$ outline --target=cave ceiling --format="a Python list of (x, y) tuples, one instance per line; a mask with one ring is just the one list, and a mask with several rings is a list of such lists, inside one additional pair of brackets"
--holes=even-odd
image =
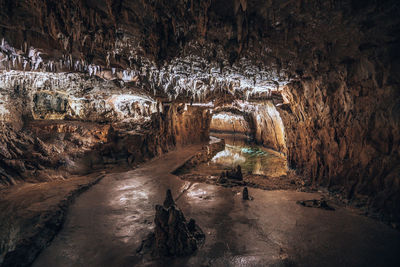
[(333, 0), (328, 1), (286, 0), (171, 0), (167, 1), (155, 0), (19, 0), (0, 0), (0, 70), (16, 70), (54, 72), (77, 72), (103, 79), (120, 81), (123, 86), (131, 86), (153, 95), (168, 97), (172, 99), (189, 97), (193, 100), (206, 101), (217, 92), (228, 92), (241, 98), (282, 90), (289, 82), (317, 75), (323, 75), (334, 66), (340, 64), (350, 64), (365, 57), (373, 57), (383, 64), (387, 64), (392, 56), (399, 57), (395, 45), (391, 51), (388, 45), (380, 49), (382, 44), (398, 43), (398, 36), (387, 34), (382, 38), (381, 30), (398, 27), (398, 21), (390, 19), (399, 9), (395, 1), (377, 1)]

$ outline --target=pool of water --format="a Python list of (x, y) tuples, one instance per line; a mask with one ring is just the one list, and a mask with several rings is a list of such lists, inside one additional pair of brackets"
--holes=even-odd
[(196, 168), (196, 172), (202, 172), (211, 175), (218, 175), (223, 171), (240, 165), (244, 174), (252, 173), (251, 174), (265, 175), (271, 177), (278, 177), (286, 174), (288, 169), (287, 166), (286, 157), (277, 152), (255, 144), (251, 142), (244, 135), (230, 135), (214, 134), (213, 132), (213, 136), (224, 139), (226, 144), (225, 150), (221, 151), (214, 156), (210, 162), (201, 165)]

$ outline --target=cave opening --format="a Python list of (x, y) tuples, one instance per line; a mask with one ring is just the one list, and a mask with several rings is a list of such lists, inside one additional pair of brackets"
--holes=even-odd
[[(218, 107), (212, 113), (212, 117), (210, 125), (210, 136), (223, 139), (225, 143), (225, 149), (216, 154), (206, 166), (199, 166), (196, 171), (200, 171), (205, 172), (206, 168), (211, 175), (216, 175), (225, 170), (235, 168), (240, 165), (243, 173), (247, 175), (263, 175), (265, 180), (286, 175), (288, 170), (286, 154), (281, 151), (277, 151), (280, 145), (267, 147), (271, 141), (276, 142), (276, 134), (284, 136), (284, 132), (275, 133), (275, 124), (279, 124), (280, 117), (278, 113), (274, 121), (268, 111), (260, 112), (258, 106), (263, 106), (266, 104), (255, 104), (247, 103), (247, 108), (249, 111), (245, 112), (231, 106)], [(260, 132), (257, 133), (257, 129), (263, 129), (267, 134)], [(264, 122), (269, 119), (269, 123)]]

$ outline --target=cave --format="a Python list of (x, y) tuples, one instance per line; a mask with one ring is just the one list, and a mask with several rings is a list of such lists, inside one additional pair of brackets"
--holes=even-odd
[(396, 0), (74, 0), (0, 0), (0, 266), (400, 266), (400, 3)]

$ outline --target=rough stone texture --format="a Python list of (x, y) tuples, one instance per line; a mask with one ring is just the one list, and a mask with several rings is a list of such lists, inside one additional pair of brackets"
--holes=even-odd
[[(399, 106), (400, 100), (399, 89), (399, 39), (395, 35), (399, 28), (399, 19), (392, 16), (399, 8), (390, 1), (375, 3), (371, 1), (364, 4), (353, 1), (349, 11), (352, 17), (347, 23), (349, 27), (339, 35), (332, 34), (340, 28), (339, 24), (332, 25), (324, 37), (313, 43), (315, 55), (309, 59), (311, 64), (307, 66), (306, 59), (300, 71), (301, 80), (292, 84), (282, 93), (287, 104), (282, 106), (281, 113), (286, 130), (289, 162), (292, 166), (313, 178), (314, 184), (328, 186), (331, 190), (344, 192), (346, 197), (355, 199), (358, 204), (371, 207), (370, 212), (383, 211), (384, 219), (391, 222), (400, 220), (399, 129)], [(332, 21), (345, 19), (335, 15)]]
[[(288, 93), (290, 109), (281, 111), (286, 130), (289, 162), (296, 169), (312, 177), (314, 184), (326, 186), (335, 191), (344, 192), (346, 197), (355, 199), (371, 207), (371, 212), (379, 210), (383, 211), (385, 220), (397, 222), (400, 218), (400, 183), (399, 176), (400, 156), (399, 152), (400, 126), (398, 111), (399, 96), (397, 87), (389, 83), (385, 83), (380, 87), (376, 87), (375, 72), (367, 74), (362, 79), (362, 73), (350, 74), (346, 72), (346, 65), (335, 67), (340, 71), (344, 71), (344, 76), (336, 76), (334, 80), (321, 81), (329, 77), (320, 77), (321, 80), (313, 80), (293, 85)], [(359, 71), (365, 67), (358, 66)]]
[(40, 182), (67, 178), (69, 174), (86, 173), (94, 168), (92, 163), (98, 156), (98, 152), (103, 144), (106, 143), (110, 130), (110, 125), (103, 125), (85, 122), (59, 121), (35, 121), (28, 124), (23, 128), (19, 129), (4, 124), (0, 131), (2, 133), (0, 139), (1, 152), (0, 163), (0, 186), (13, 185), (20, 182)]
[(268, 101), (264, 104), (255, 105), (255, 110), (250, 113), (253, 120), (253, 124), (255, 127), (255, 138), (256, 142), (265, 146), (273, 149), (277, 151), (285, 153), (287, 152), (286, 145), (285, 131), (283, 123), (279, 113), (276, 108), (272, 103)]
[[(262, 1), (251, 2), (245, 9), (238, 0), (228, 1), (224, 4), (213, 1), (195, 1), (177, 0), (170, 3), (155, 1), (127, 1), (115, 3), (108, 1), (58, 1), (28, 0), (17, 4), (6, 1), (2, 2), (1, 36), (5, 38), (2, 48), (2, 56), (5, 60), (0, 68), (6, 69), (60, 71), (81, 71), (107, 79), (121, 79), (135, 83), (145, 91), (173, 98), (210, 99), (214, 93), (242, 96), (248, 98), (261, 96), (280, 89), (288, 81), (280, 62), (276, 62), (275, 55), (270, 48), (264, 49), (256, 36), (252, 37), (249, 31), (249, 18), (254, 17), (256, 21), (251, 21), (251, 26), (263, 29), (266, 25), (265, 16), (270, 17), (257, 7)], [(269, 65), (280, 66), (274, 70)], [(253, 92), (252, 88), (257, 86), (257, 90)]]
[(108, 81), (95, 77), (90, 77), (77, 73), (26, 72), (18, 71), (0, 71), (0, 121), (20, 125), (24, 119), (59, 119), (81, 120), (97, 122), (112, 122), (124, 120), (129, 120), (132, 122), (149, 119), (152, 114), (158, 111), (159, 106), (156, 100), (141, 93), (134, 87)]
[(311, 207), (320, 208), (322, 209), (334, 211), (336, 209), (329, 205), (325, 199), (319, 199), (321, 200), (314, 199), (312, 200), (297, 201), (296, 203), (303, 206), (307, 207)]
[(221, 133), (230, 133), (237, 134), (252, 135), (251, 128), (250, 130), (249, 124), (242, 115), (238, 115), (226, 112), (222, 112), (217, 114), (213, 115), (211, 122), (210, 129), (210, 131)]
[(192, 254), (198, 247), (198, 246), (204, 242), (205, 235), (196, 223), (194, 219), (191, 219), (187, 222), (181, 210), (176, 205), (172, 197), (171, 190), (167, 189), (166, 198), (163, 205), (156, 205), (155, 208), (156, 212), (154, 221), (155, 225), (154, 233), (149, 235), (148, 239), (144, 240), (141, 246), (137, 252), (146, 253), (150, 252), (154, 257), (165, 257), (186, 256)]
[(209, 131), (211, 119), (210, 112), (206, 108), (193, 106), (186, 106), (182, 104), (172, 105), (168, 110), (168, 116), (173, 119), (166, 118), (165, 121), (168, 122), (168, 129), (167, 136), (173, 139), (173, 144), (178, 145), (184, 145), (197, 142), (203, 142), (209, 140)]
[(241, 181), (243, 180), (243, 175), (241, 170), (241, 166), (239, 164), (237, 167), (232, 169), (233, 170), (228, 170), (224, 172), (222, 172), (219, 178), (219, 181), (223, 183), (227, 179), (229, 179)]
[(209, 111), (201, 107), (188, 107), (186, 111), (183, 104), (165, 105), (162, 113), (153, 114), (151, 120), (143, 124), (116, 124), (109, 138), (109, 143), (103, 146), (101, 154), (106, 157), (112, 160), (117, 159), (128, 161), (129, 164), (142, 162), (153, 157), (160, 155), (165, 152), (174, 148), (190, 144), (205, 142), (210, 139), (208, 131), (209, 127), (210, 119)]
[(156, 156), (176, 147), (189, 144), (203, 142), (209, 139), (208, 133), (210, 117), (208, 111), (201, 107), (190, 107), (186, 110), (180, 105), (165, 106), (163, 113), (153, 114), (151, 118), (144, 122), (132, 124), (128, 123), (102, 124), (88, 122), (70, 121), (30, 121), (21, 131), (4, 123), (0, 130), (3, 134), (0, 137), (0, 185), (5, 186), (24, 181), (35, 182), (66, 178), (70, 173), (84, 173), (97, 168), (101, 168), (111, 163), (116, 163), (132, 165), (139, 163)]

